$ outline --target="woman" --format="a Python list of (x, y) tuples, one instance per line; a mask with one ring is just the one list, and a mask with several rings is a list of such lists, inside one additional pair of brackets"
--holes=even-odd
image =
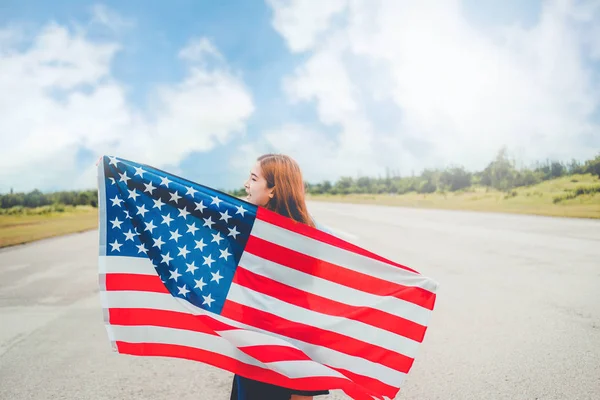
[[(315, 227), (315, 223), (309, 214), (305, 203), (304, 184), (299, 166), (292, 158), (282, 155), (267, 154), (260, 157), (251, 170), (249, 178), (244, 185), (247, 195), (246, 200), (254, 205), (261, 206), (304, 224)], [(249, 379), (235, 374), (230, 399), (234, 400), (310, 400), (314, 396), (328, 394), (328, 391), (298, 391)]]

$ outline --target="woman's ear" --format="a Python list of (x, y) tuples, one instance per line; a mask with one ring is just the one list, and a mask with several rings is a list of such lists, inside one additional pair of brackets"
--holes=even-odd
[(272, 198), (274, 197), (274, 193), (275, 187), (274, 187), (270, 189), (269, 190), (269, 195), (268, 193), (269, 198), (273, 199)]

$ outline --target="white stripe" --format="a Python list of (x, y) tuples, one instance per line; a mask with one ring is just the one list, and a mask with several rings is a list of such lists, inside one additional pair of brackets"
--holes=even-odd
[(246, 252), (242, 256), (239, 265), (252, 272), (278, 281), (282, 283), (337, 302), (359, 307), (369, 307), (427, 326), (432, 312), (425, 308), (410, 302), (390, 296), (380, 296), (358, 290), (284, 266)]
[(105, 161), (104, 160), (104, 156), (98, 161), (97, 170), (98, 201), (98, 223), (99, 245), (99, 255), (102, 256), (107, 254), (107, 235), (106, 223), (107, 215), (106, 211), (107, 207), (106, 198), (106, 186), (104, 168)]
[(354, 320), (322, 314), (308, 309), (284, 302), (278, 299), (239, 285), (232, 282), (227, 298), (231, 301), (273, 314), (288, 320), (316, 327), (328, 331), (339, 333), (362, 341), (366, 343), (375, 343), (382, 347), (413, 358), (417, 355), (419, 342), (373, 326)]
[[(249, 253), (244, 253), (239, 264), (243, 267), (257, 274), (277, 280), (283, 283), (338, 302), (356, 306), (371, 307), (415, 322), (427, 327), (432, 311), (413, 303), (389, 296), (380, 296), (346, 287), (346, 286), (307, 274), (261, 258)], [(153, 264), (146, 258), (115, 256), (100, 256), (99, 263), (101, 274), (112, 273), (122, 273), (152, 275), (157, 275)]]
[(287, 341), (273, 336), (274, 335), (243, 329), (232, 329), (234, 330), (219, 331), (219, 335), (227, 339), (238, 347), (258, 346), (265, 345), (275, 345), (289, 347), (301, 351), (299, 348), (291, 344)]
[(299, 378), (319, 376), (336, 377), (350, 380), (342, 374), (328, 367), (310, 360), (299, 360), (295, 361), (281, 361), (269, 363), (265, 363), (287, 376), (291, 378)]
[(99, 268), (100, 274), (117, 273), (129, 274), (158, 275), (154, 266), (148, 258), (119, 256), (99, 256)]
[(238, 349), (222, 337), (194, 331), (154, 326), (123, 326), (113, 325), (112, 329), (116, 340), (131, 343), (154, 343), (170, 345), (178, 345), (206, 350), (218, 354), (239, 360), (244, 363), (276, 371), (290, 378), (303, 378), (316, 376), (347, 378), (338, 372), (316, 362), (308, 360), (263, 363)]
[[(319, 346), (265, 331), (206, 311), (189, 303), (165, 293), (126, 291), (109, 291), (100, 293), (106, 308), (146, 308), (186, 313), (196, 315), (207, 315), (216, 320), (235, 327), (261, 333), (281, 339), (290, 343), (303, 351), (312, 359), (320, 363), (328, 364), (335, 368), (345, 369), (361, 375), (373, 378), (395, 387), (400, 387), (405, 378), (406, 374), (388, 367), (363, 358), (349, 355), (323, 346)], [(257, 342), (263, 345), (264, 342)]]
[(256, 218), (253, 226), (252, 235), (262, 239), (321, 260), (364, 274), (372, 276), (398, 284), (409, 286), (420, 287), (435, 293), (437, 286), (436, 282), (422, 275), (361, 255), (339, 248), (271, 224)]

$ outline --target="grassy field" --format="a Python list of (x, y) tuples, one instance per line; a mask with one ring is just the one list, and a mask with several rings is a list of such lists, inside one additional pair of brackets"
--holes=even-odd
[[(600, 218), (600, 179), (591, 175), (577, 175), (546, 181), (533, 186), (518, 188), (508, 193), (481, 187), (473, 187), (467, 190), (455, 192), (424, 194), (419, 194), (413, 192), (401, 195), (380, 194), (376, 195), (362, 194), (338, 195), (312, 195), (307, 198), (314, 201), (327, 201), (411, 207), (513, 213), (566, 217), (589, 218)], [(577, 195), (577, 188), (579, 192), (596, 190), (595, 193)]]
[(71, 233), (79, 232), (97, 228), (98, 222), (98, 209), (88, 206), (79, 206), (77, 207), (64, 207), (64, 211), (60, 212), (56, 211), (44, 212), (48, 210), (33, 209), (21, 214), (7, 215), (0, 215), (0, 248), (13, 245), (21, 244), (45, 238)]

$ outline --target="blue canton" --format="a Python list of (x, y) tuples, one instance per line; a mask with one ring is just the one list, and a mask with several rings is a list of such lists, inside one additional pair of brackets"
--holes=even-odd
[(183, 298), (197, 306), (215, 313), (220, 313), (256, 217), (256, 206), (229, 195), (164, 172), (157, 169), (118, 158), (105, 156), (103, 161), (106, 204), (106, 256), (139, 257), (149, 259), (163, 282), (173, 296)]

